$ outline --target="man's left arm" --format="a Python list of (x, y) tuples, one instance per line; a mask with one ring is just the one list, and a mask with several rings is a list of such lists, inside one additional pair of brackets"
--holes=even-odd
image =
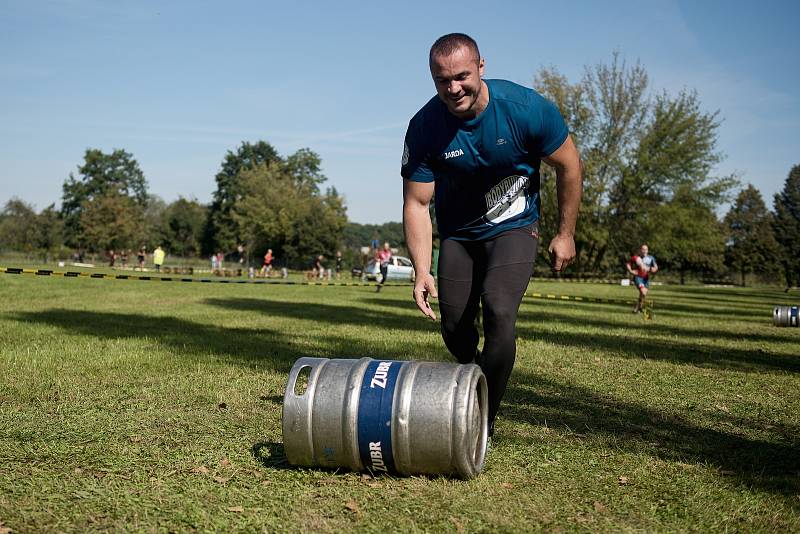
[(559, 208), (559, 226), (557, 235), (550, 241), (549, 250), (553, 259), (553, 270), (562, 272), (574, 259), (576, 254), (574, 237), (582, 193), (582, 177), (580, 157), (577, 149), (570, 135), (568, 136), (561, 146), (543, 160), (555, 169), (557, 178), (557, 196)]

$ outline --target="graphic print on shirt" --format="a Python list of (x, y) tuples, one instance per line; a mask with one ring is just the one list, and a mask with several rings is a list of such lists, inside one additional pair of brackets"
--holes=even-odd
[(528, 176), (513, 175), (505, 178), (496, 185), (485, 195), (486, 207), (486, 212), (485, 219), (492, 224), (497, 224), (509, 219), (524, 212), (526, 208), (528, 197), (527, 193), (530, 180)]

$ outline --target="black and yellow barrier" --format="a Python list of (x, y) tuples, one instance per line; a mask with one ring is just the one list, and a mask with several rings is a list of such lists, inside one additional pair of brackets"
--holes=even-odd
[[(173, 281), (187, 282), (237, 284), (324, 286), (348, 286), (352, 287), (375, 286), (375, 282), (300, 281), (284, 280), (272, 280), (215, 278), (187, 278), (141, 275), (114, 274), (108, 273), (95, 273), (80, 271), (58, 271), (43, 269), (30, 269), (7, 267), (0, 267), (0, 272), (8, 274), (19, 274), (39, 276), (60, 276), (70, 278), (88, 278), (114, 280), (136, 280), (169, 282)], [(525, 296), (533, 298), (563, 301), (609, 304), (619, 304), (634, 305), (637, 300), (578, 296), (548, 293), (526, 292)], [(652, 319), (653, 299), (647, 299), (643, 315), (645, 319)], [(410, 287), (409, 283), (388, 283), (384, 286)]]
[(606, 284), (619, 285), (621, 279), (590, 278), (554, 277), (533, 277), (532, 280), (540, 282), (561, 283), (575, 283), (598, 284)]
[[(29, 269), (9, 267), (0, 267), (0, 272), (8, 274), (19, 274), (41, 276), (58, 276), (70, 278), (89, 278), (115, 280), (135, 280), (171, 282), (169, 281), (211, 283), (236, 284), (290, 285), (325, 286), (375, 286), (376, 282), (362, 282), (308, 281), (274, 280), (215, 278), (194, 278), (120, 274), (104, 273), (95, 273), (79, 271), (57, 271), (45, 269)], [(410, 286), (406, 283), (386, 283), (385, 286)]]

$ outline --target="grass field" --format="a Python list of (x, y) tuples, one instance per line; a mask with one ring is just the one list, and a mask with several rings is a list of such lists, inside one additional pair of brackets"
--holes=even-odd
[[(777, 290), (664, 286), (654, 288), (655, 319), (645, 322), (625, 305), (525, 299), (519, 313), (517, 360), (484, 473), (472, 481), (420, 477), (375, 479), (351, 473), (291, 468), (283, 456), (280, 425), (282, 395), (288, 370), (299, 356), (449, 360), (435, 325), (418, 315), (410, 302), (410, 287), (387, 287), (380, 294), (368, 287), (337, 287), (194, 284), (61, 278), (0, 274), (0, 532), (183, 531), (431, 531), (435, 532), (604, 531), (800, 531), (800, 329), (772, 327), (772, 305), (800, 302), (800, 295)], [(534, 283), (531, 290), (586, 296), (633, 297), (634, 290), (609, 285)]]

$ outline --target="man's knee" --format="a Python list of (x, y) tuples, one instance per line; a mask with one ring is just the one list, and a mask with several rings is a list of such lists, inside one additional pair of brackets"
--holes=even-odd
[(479, 334), (473, 325), (459, 327), (458, 324), (447, 327), (447, 323), (443, 321), (441, 331), (444, 342), (451, 354), (462, 364), (473, 362), (476, 354)]

